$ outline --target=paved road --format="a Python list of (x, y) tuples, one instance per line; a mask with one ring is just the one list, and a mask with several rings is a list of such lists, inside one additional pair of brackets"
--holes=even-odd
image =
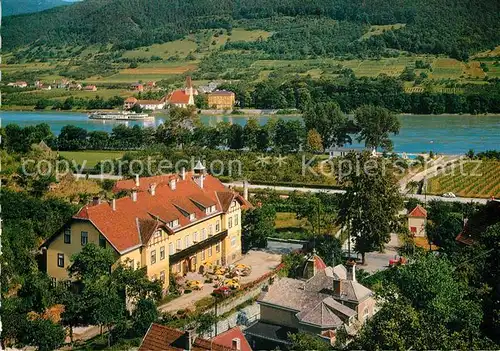
[[(249, 189), (270, 189), (278, 191), (286, 191), (290, 192), (294, 191), (305, 192), (310, 192), (317, 193), (324, 192), (332, 194), (340, 194), (345, 193), (345, 190), (322, 188), (293, 187), (280, 186), (264, 185), (260, 185), (248, 184)], [(408, 194), (405, 196), (416, 198), (423, 202), (423, 201), (428, 200), (426, 201), (436, 200), (467, 203), (472, 202), (485, 204), (489, 199), (471, 198), (460, 197), (452, 198), (445, 198), (440, 196), (432, 195)], [(225, 183), (226, 186), (243, 187), (242, 182), (233, 182), (231, 183)]]

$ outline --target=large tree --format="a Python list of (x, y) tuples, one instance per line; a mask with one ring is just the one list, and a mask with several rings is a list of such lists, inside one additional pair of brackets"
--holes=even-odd
[(364, 141), (366, 147), (376, 149), (380, 147), (384, 150), (392, 150), (393, 146), (392, 140), (390, 139), (389, 134), (398, 134), (400, 129), (400, 123), (396, 116), (387, 109), (382, 107), (370, 105), (364, 105), (354, 111), (354, 117), (356, 126), (360, 133), (357, 139), (359, 142)]
[(274, 223), (276, 213), (273, 207), (264, 205), (264, 206), (248, 210), (243, 213), (242, 220), (242, 242), (243, 250), (248, 251), (251, 247), (263, 248), (267, 247), (267, 238), (273, 236), (275, 232)]
[(403, 202), (395, 179), (390, 169), (382, 158), (373, 158), (366, 152), (362, 154), (349, 153), (339, 170), (339, 181), (346, 186), (346, 192), (342, 195), (337, 223), (348, 228), (355, 241), (355, 250), (362, 255), (362, 263), (365, 264), (365, 254), (374, 250), (383, 251), (385, 244), (389, 242), (391, 233), (397, 233), (402, 229), (398, 212), (403, 208)]
[(353, 143), (350, 134), (356, 131), (353, 124), (345, 114), (341, 110), (338, 104), (331, 102), (310, 105), (303, 115), (304, 120), (307, 130), (315, 130), (320, 134), (322, 141), (323, 147), (342, 146)]
[(471, 294), (466, 284), (461, 281), (456, 274), (454, 266), (444, 258), (428, 254), (415, 257), (412, 264), (393, 268), (382, 273), (381, 310), (365, 325), (353, 344), (355, 349), (376, 350), (390, 349), (397, 350), (407, 350), (411, 348), (420, 350), (427, 349), (483, 349), (490, 348), (494, 345), (480, 334), (482, 311), (475, 295)]

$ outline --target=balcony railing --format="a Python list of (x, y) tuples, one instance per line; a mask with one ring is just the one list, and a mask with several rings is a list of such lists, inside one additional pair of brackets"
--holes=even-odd
[(229, 231), (226, 230), (214, 235), (183, 250), (173, 254), (169, 256), (169, 264), (172, 265), (182, 260), (191, 256), (197, 252), (207, 248), (212, 245), (216, 243), (221, 241), (227, 237)]

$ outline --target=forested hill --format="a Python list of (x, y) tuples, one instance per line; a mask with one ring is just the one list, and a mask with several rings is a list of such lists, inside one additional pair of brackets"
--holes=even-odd
[[(402, 49), (414, 52), (445, 53), (460, 58), (479, 50), (488, 49), (500, 43), (500, 2), (493, 0), (168, 0), (86, 0), (73, 5), (57, 8), (40, 13), (6, 18), (2, 29), (5, 48), (10, 49), (35, 42), (58, 46), (68, 44), (113, 43), (125, 48), (129, 48), (177, 39), (194, 30), (205, 28), (230, 28), (237, 21), (247, 26), (271, 27), (276, 18), (285, 16), (298, 18), (313, 17), (311, 23), (332, 19), (339, 21), (339, 32), (367, 32), (369, 25), (402, 23), (407, 24), (404, 28), (374, 36), (364, 41), (363, 45), (373, 51), (379, 51), (387, 48)], [(324, 30), (311, 28), (306, 33), (320, 36)], [(342, 50), (350, 50), (347, 46)]]

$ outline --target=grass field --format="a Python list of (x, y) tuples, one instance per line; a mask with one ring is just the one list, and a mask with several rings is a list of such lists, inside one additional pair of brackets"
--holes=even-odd
[(200, 58), (212, 50), (218, 49), (229, 40), (234, 42), (239, 41), (257, 41), (259, 38), (266, 39), (273, 33), (261, 30), (246, 30), (242, 28), (234, 28), (229, 36), (225, 30), (209, 30), (203, 30), (197, 33), (190, 35), (183, 39), (161, 44), (154, 44), (154, 45), (133, 50), (126, 51), (122, 56), (126, 58), (149, 58), (152, 56), (157, 56), (166, 59), (177, 56), (183, 60), (187, 55), (192, 54), (198, 58)]
[(484, 161), (480, 163), (474, 162), (468, 162), (463, 165), (462, 170), (455, 168), (452, 175), (451, 169), (447, 174), (439, 175), (429, 180), (428, 187), (428, 192), (432, 194), (440, 194), (448, 192), (452, 192), (458, 196), (469, 197), (479, 197), (488, 198), (492, 196), (499, 197), (500, 193), (500, 162), (498, 161)]
[(60, 155), (71, 162), (72, 161), (81, 166), (84, 166), (84, 168), (92, 168), (100, 162), (106, 160), (112, 160), (120, 158), (124, 155), (125, 151), (101, 151), (61, 151)]
[(372, 25), (368, 31), (368, 32), (363, 35), (361, 39), (366, 39), (372, 37), (370, 36), (380, 35), (387, 31), (396, 30), (403, 28), (407, 25), (406, 24), (396, 23), (397, 24), (387, 25)]

